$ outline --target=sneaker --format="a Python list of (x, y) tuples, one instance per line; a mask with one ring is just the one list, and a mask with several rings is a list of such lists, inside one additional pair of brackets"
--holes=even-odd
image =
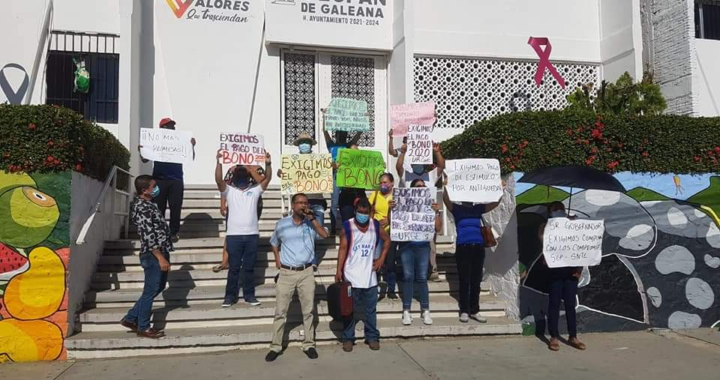
[(380, 346), (379, 341), (371, 341), (367, 343), (370, 349), (374, 351), (378, 351), (380, 348)]
[(354, 343), (350, 341), (346, 341), (342, 343), (342, 348), (344, 352), (352, 352)]
[(413, 321), (411, 314), (412, 313), (408, 310), (404, 310), (403, 313), (402, 320), (402, 324), (406, 326), (411, 325)]
[(135, 323), (128, 322), (123, 319), (123, 320), (120, 321), (121, 326), (127, 328), (133, 332), (137, 332), (138, 328), (137, 324)]
[(226, 300), (220, 305), (224, 308), (228, 308), (235, 304), (238, 301)]
[(313, 360), (318, 358), (319, 356), (315, 348), (311, 347), (306, 350), (303, 351), (306, 355), (308, 358)]
[(459, 321), (463, 323), (467, 323), (469, 320), (469, 314), (467, 313), (461, 313), (459, 319)]
[(251, 298), (253, 299), (246, 300), (246, 303), (250, 304), (252, 306), (260, 306), (261, 304), (261, 302), (255, 298)]
[(480, 312), (473, 314), (469, 317), (476, 321), (482, 323), (487, 323), (488, 321), (486, 317), (483, 317)]
[(424, 310), (421, 314), (421, 318), (422, 320), (425, 325), (432, 325), (433, 323), (433, 321), (431, 317), (430, 312), (429, 310)]
[(277, 352), (273, 351), (269, 351), (265, 358), (265, 361), (268, 362), (272, 362), (277, 359), (277, 358), (280, 354)]
[(178, 235), (176, 234), (177, 235), (173, 235), (171, 240), (172, 240), (173, 243), (177, 243), (180, 239)]

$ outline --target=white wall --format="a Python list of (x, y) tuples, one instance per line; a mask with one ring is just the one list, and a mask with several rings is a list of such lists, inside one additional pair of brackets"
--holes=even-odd
[(626, 71), (636, 79), (641, 79), (643, 70), (642, 63), (642, 26), (640, 16), (640, 5), (639, 0), (599, 0), (600, 12), (600, 41), (601, 57), (603, 65), (603, 80), (614, 81)]
[(466, 57), (497, 57), (515, 59), (537, 59), (537, 55), (527, 43), (530, 36), (539, 37), (549, 37), (553, 47), (551, 59), (558, 61), (600, 62), (598, 0), (558, 0), (550, 1), (507, 0), (497, 1), (460, 0), (447, 1), (427, 0), (413, 0), (415, 11), (415, 54), (459, 56)]
[(108, 194), (103, 211), (97, 214), (87, 234), (83, 245), (77, 245), (76, 241), (83, 226), (92, 213), (93, 209), (102, 190), (104, 183), (73, 171), (72, 175), (71, 194), (70, 236), (71, 240), (67, 285), (69, 297), (68, 304), (68, 313), (69, 333), (74, 331), (75, 316), (82, 308), (85, 293), (90, 287), (92, 277), (96, 270), (98, 259), (103, 253), (105, 240), (118, 239), (123, 225), (120, 217), (114, 216), (110, 207), (112, 195), (116, 197), (118, 211), (123, 201), (121, 196), (113, 194)]
[(124, 1), (133, 1), (131, 0), (54, 0), (55, 8), (55, 15), (53, 25), (53, 29), (57, 30), (101, 33), (116, 34), (120, 34), (120, 3)]
[(697, 39), (695, 41), (698, 65), (698, 106), (698, 116), (713, 117), (720, 117), (720, 41), (715, 40)]

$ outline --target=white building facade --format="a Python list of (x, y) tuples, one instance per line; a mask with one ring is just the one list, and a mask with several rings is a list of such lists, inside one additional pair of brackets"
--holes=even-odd
[[(647, 37), (665, 41), (657, 35), (667, 23), (657, 12), (648, 17), (649, 8), (665, 6), (658, 0), (508, 0), (496, 2), (471, 0), (81, 0), (27, 1), (10, 0), (10, 11), (0, 15), (0, 30), (19, 37), (0, 41), (1, 82), (9, 84), (0, 93), (0, 101), (61, 104), (78, 110), (113, 132), (133, 153), (131, 165), (135, 173), (151, 170), (140, 163), (137, 150), (141, 128), (154, 128), (163, 117), (176, 119), (178, 129), (192, 131), (197, 140), (197, 160), (185, 167), (187, 184), (210, 184), (220, 132), (248, 132), (264, 135), (267, 150), (275, 156), (296, 151), (291, 142), (303, 131), (317, 137), (319, 151), (325, 151), (320, 114), (333, 97), (349, 97), (368, 101), (373, 131), (364, 135), (360, 145), (386, 153), (390, 105), (420, 101), (435, 101), (439, 118), (434, 137), (440, 141), (462, 132), (476, 121), (518, 110), (560, 109), (566, 105), (565, 97), (581, 84), (613, 81), (626, 71), (640, 79), (645, 63), (650, 63), (668, 96), (671, 112), (697, 114), (713, 108), (712, 80), (716, 65), (703, 62), (718, 52), (691, 36), (692, 26), (686, 27), (688, 51), (694, 49), (697, 57), (688, 64), (689, 80), (666, 75), (662, 64), (667, 60), (660, 43), (649, 45)], [(551, 61), (565, 81), (565, 89), (547, 71), (539, 88), (534, 82), (539, 56), (528, 43), (529, 37), (547, 37), (552, 45)], [(93, 85), (89, 94), (81, 99), (67, 86), (68, 70), (72, 70), (72, 59), (80, 57), (87, 63)], [(692, 24), (694, 2), (682, 0), (681, 19)], [(689, 90), (682, 86), (678, 96), (671, 95), (677, 81), (689, 82)], [(690, 94), (687, 102), (680, 101), (684, 91)], [(705, 88), (699, 73), (705, 73)]]

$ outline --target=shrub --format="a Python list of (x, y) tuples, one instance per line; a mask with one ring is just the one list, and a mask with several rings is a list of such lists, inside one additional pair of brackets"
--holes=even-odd
[(646, 71), (641, 81), (636, 83), (627, 71), (614, 83), (602, 82), (595, 97), (591, 96), (592, 83), (577, 89), (574, 93), (568, 96), (569, 108), (574, 108), (580, 110), (590, 110), (598, 113), (620, 115), (660, 115), (667, 108), (667, 104), (663, 96), (659, 85), (655, 84), (651, 73)]
[(623, 171), (686, 174), (717, 172), (720, 155), (720, 118), (695, 118), (683, 116), (604, 116), (587, 110), (568, 109), (561, 111), (522, 112), (502, 115), (476, 124), (460, 134), (442, 143), (443, 154), (449, 159), (477, 157), (499, 159), (505, 173), (514, 171), (527, 172), (541, 167), (567, 165), (585, 165), (609, 172)]
[(82, 115), (68, 109), (46, 105), (33, 105), (27, 106), (2, 104), (0, 108), (0, 170), (11, 172), (60, 172), (68, 170), (74, 170), (104, 182), (110, 169), (115, 165), (125, 169), (129, 168), (130, 153), (109, 131), (83, 119)]

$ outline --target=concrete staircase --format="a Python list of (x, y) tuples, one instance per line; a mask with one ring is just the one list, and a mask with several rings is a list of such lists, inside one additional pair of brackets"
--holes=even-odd
[[(242, 302), (228, 309), (221, 309), (227, 272), (213, 273), (211, 268), (221, 261), (225, 222), (219, 211), (219, 194), (213, 186), (188, 186), (185, 193), (180, 240), (171, 256), (172, 270), (169, 275), (168, 288), (155, 300), (153, 318), (154, 326), (165, 329), (167, 336), (159, 340), (139, 338), (119, 325), (119, 321), (140, 295), (143, 285), (143, 272), (139, 262), (139, 243), (138, 239), (107, 242), (89, 292), (85, 296), (84, 310), (78, 316), (77, 333), (65, 340), (69, 358), (76, 359), (195, 353), (266, 347), (271, 339), (271, 328), (275, 305), (275, 292), (273, 279), (277, 272), (269, 245), (269, 238), (281, 213), (279, 188), (271, 188), (264, 195), (264, 211), (260, 221), (261, 239), (255, 276), (257, 287), (256, 295), (263, 305), (254, 308)], [(419, 303), (413, 302), (414, 323), (411, 327), (400, 324), (402, 309), (401, 300), (382, 299), (378, 305), (378, 323), (383, 339), (398, 338), (520, 334), (520, 324), (506, 318), (503, 304), (490, 295), (489, 286), (483, 282), (481, 298), (482, 314), (489, 318), (487, 325), (473, 322), (462, 324), (457, 319), (456, 270), (452, 253), (454, 249), (448, 237), (438, 237), (438, 265), (443, 282), (430, 282), (430, 299), (434, 322), (433, 326), (424, 326), (419, 319)], [(326, 287), (333, 283), (337, 257), (338, 240), (327, 239), (317, 242), (316, 249), (322, 258), (316, 277), (317, 286), (316, 295), (318, 322), (316, 338), (319, 343), (337, 342), (342, 326), (329, 318), (326, 299)], [(288, 318), (288, 340), (292, 346), (302, 340), (301, 314), (298, 301), (293, 301)], [(358, 324), (360, 339), (363, 325)]]

